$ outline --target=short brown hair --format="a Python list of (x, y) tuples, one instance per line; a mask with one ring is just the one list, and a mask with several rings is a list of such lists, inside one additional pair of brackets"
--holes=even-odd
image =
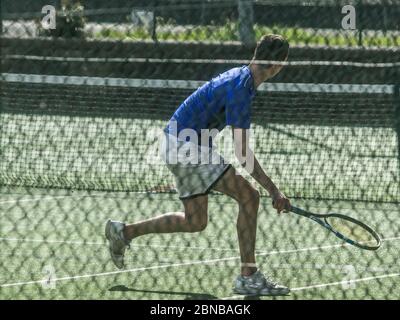
[[(289, 44), (286, 39), (279, 35), (272, 34), (268, 34), (263, 36), (258, 42), (254, 52), (253, 60), (262, 60), (279, 61), (283, 61), (287, 57), (289, 49)], [(266, 65), (267, 68), (270, 65)]]

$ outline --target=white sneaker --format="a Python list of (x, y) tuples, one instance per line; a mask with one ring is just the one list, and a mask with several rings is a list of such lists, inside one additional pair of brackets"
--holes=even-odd
[(286, 295), (290, 293), (290, 288), (280, 285), (265, 277), (260, 271), (256, 271), (255, 273), (249, 276), (238, 276), (235, 282), (234, 289), (233, 289), (235, 293), (246, 295)]
[(109, 249), (112, 260), (116, 266), (120, 269), (124, 268), (124, 256), (126, 248), (129, 247), (129, 242), (126, 241), (123, 235), (123, 232), (125, 225), (124, 223), (116, 221), (108, 220), (105, 227), (105, 235), (109, 243)]

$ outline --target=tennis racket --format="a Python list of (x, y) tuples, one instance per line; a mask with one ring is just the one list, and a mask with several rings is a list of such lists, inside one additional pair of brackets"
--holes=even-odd
[(317, 214), (292, 206), (291, 206), (289, 210), (291, 212), (311, 219), (330, 231), (339, 238), (352, 245), (365, 250), (377, 250), (381, 244), (380, 236), (370, 227), (362, 222), (346, 215), (333, 213), (323, 214)]

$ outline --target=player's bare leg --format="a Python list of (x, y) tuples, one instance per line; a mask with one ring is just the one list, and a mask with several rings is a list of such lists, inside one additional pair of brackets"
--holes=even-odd
[(208, 195), (202, 195), (192, 198), (182, 200), (184, 207), (184, 212), (172, 212), (163, 214), (156, 217), (130, 224), (125, 226), (124, 231), (124, 235), (127, 240), (131, 240), (139, 236), (154, 233), (194, 232), (200, 232), (206, 228), (208, 220), (208, 216), (207, 212), (208, 208)]
[(257, 216), (259, 204), (259, 192), (245, 179), (241, 176), (236, 174), (235, 169), (231, 167), (217, 183), (213, 189), (223, 193), (229, 196), (237, 201), (239, 205), (239, 212), (237, 220), (237, 230), (242, 266), (241, 271), (243, 275), (249, 275), (253, 273), (258, 269), (255, 266), (255, 247), (257, 224)]
[(198, 232), (204, 230), (207, 225), (208, 217), (207, 213), (208, 205), (208, 199), (207, 195), (203, 195), (188, 199), (183, 200), (184, 212), (172, 212), (163, 214), (153, 218), (126, 225), (123, 222), (108, 220), (106, 224), (105, 231), (106, 238), (109, 242), (109, 249), (112, 260), (118, 268), (124, 268), (124, 258), (126, 249), (129, 245), (130, 241), (135, 238), (147, 234), (156, 233), (191, 232)]
[(245, 295), (286, 295), (291, 291), (288, 287), (278, 284), (267, 277), (257, 269), (255, 261), (255, 246), (257, 223), (257, 216), (260, 197), (258, 191), (254, 189), (249, 182), (239, 175), (237, 175), (234, 169), (230, 168), (213, 189), (224, 193), (237, 201), (239, 205), (239, 213), (237, 223), (237, 228), (242, 265), (241, 270), (241, 275), (236, 278), (233, 290), (237, 293)]

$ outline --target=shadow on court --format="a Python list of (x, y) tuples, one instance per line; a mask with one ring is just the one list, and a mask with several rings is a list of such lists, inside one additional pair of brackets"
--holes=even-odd
[(118, 285), (113, 287), (112, 287), (108, 290), (110, 291), (131, 292), (151, 293), (158, 294), (174, 295), (185, 296), (184, 300), (210, 300), (217, 299), (219, 298), (215, 296), (210, 294), (204, 293), (182, 292), (171, 291), (153, 290), (145, 290), (129, 288), (124, 285)]
[[(172, 295), (185, 296), (183, 300), (213, 300), (220, 299), (220, 297), (205, 293), (182, 292), (173, 291), (151, 290), (145, 290), (129, 288), (124, 285), (116, 285), (118, 286), (111, 287), (108, 291), (112, 291), (117, 292), (115, 291), (124, 292), (137, 292), (146, 293), (163, 294)], [(243, 296), (243, 300), (261, 300), (261, 296), (256, 295), (253, 295), (249, 296)]]

